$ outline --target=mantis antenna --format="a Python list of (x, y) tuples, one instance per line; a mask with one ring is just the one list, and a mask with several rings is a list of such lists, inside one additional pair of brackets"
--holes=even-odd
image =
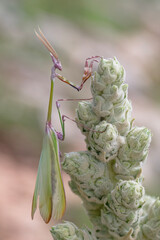
[(39, 39), (49, 51), (56, 59), (57, 60), (58, 60), (58, 56), (56, 52), (49, 42), (44, 35), (40, 28), (39, 29), (40, 35), (38, 34), (36, 30), (35, 31), (36, 36), (39, 38)]

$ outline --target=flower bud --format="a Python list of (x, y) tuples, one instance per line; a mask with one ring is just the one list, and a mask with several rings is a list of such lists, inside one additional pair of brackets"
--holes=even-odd
[(144, 193), (144, 189), (141, 184), (138, 183), (134, 181), (120, 181), (117, 185), (111, 192), (106, 199), (106, 202), (104, 203), (104, 207), (102, 211), (101, 220), (102, 218), (102, 223), (109, 228), (111, 232), (115, 233), (120, 236), (125, 236), (129, 232), (132, 227), (136, 233), (136, 229), (137, 231), (140, 215), (140, 209), (141, 209), (144, 202), (143, 199)]
[[(119, 87), (120, 87), (123, 82), (125, 78), (125, 74), (124, 69), (119, 63), (116, 58), (112, 59), (107, 59), (107, 60), (102, 58), (99, 64), (97, 72), (96, 71), (93, 77), (91, 86), (91, 90), (93, 97), (97, 95), (101, 95), (102, 96), (106, 99), (111, 98), (110, 100), (111, 100), (115, 97), (114, 96), (116, 97), (115, 92), (117, 92)], [(117, 86), (117, 88), (114, 87)]]
[(134, 127), (128, 134), (126, 137), (126, 144), (125, 144), (120, 148), (118, 156), (121, 161), (127, 161), (131, 162), (132, 161), (136, 162), (140, 162), (145, 160), (148, 153), (148, 149), (150, 145), (151, 139), (151, 131), (144, 127)]
[(145, 218), (142, 219), (141, 228), (141, 230), (138, 236), (138, 240), (142, 239), (153, 240), (159, 240), (160, 238), (160, 201), (158, 197), (153, 203), (153, 198), (151, 199), (150, 197), (150, 206), (148, 203), (148, 208), (144, 209), (146, 210), (146, 214)]
[(64, 222), (66, 223), (55, 225), (57, 226), (53, 226), (51, 229), (51, 233), (54, 239), (59, 240), (65, 239), (65, 240), (69, 239), (67, 240), (72, 239), (70, 238), (76, 235), (76, 226), (73, 224), (68, 222)]
[(97, 160), (90, 154), (86, 152), (71, 152), (73, 153), (69, 153), (65, 154), (64, 162), (62, 164), (64, 171), (68, 173), (71, 177), (72, 182), (71, 180), (70, 186), (75, 193), (79, 195), (83, 195), (83, 197), (89, 201), (91, 201), (99, 204), (99, 203), (103, 204), (103, 199), (110, 191), (113, 187), (113, 185), (109, 177), (109, 172), (107, 166), (104, 166), (104, 163), (100, 162)]
[(79, 102), (78, 107), (76, 110), (76, 116), (77, 114), (76, 121), (78, 126), (84, 134), (88, 132), (92, 127), (93, 126), (97, 124), (100, 120), (100, 117), (96, 116), (97, 115), (93, 112), (92, 107), (93, 109), (92, 104), (91, 102), (86, 102), (82, 101), (84, 102)]
[(118, 83), (124, 81), (125, 75), (124, 69), (120, 64), (116, 58), (112, 59), (104, 59), (102, 58), (99, 64), (97, 72), (102, 76), (103, 76), (103, 81), (105, 81), (107, 83)]
[(101, 161), (104, 162), (108, 161), (114, 158), (117, 154), (120, 144), (121, 144), (120, 139), (118, 136), (118, 132), (115, 126), (106, 122), (107, 121), (102, 121), (92, 129), (90, 130), (88, 138), (88, 148), (94, 156)]
[(51, 228), (51, 233), (54, 239), (55, 240), (96, 240), (94, 236), (93, 236), (91, 232), (86, 229), (84, 230), (78, 229), (73, 223), (69, 222), (64, 222), (66, 223), (56, 225)]
[(136, 178), (140, 176), (141, 172), (141, 162), (143, 162), (146, 158), (148, 153), (148, 149), (151, 141), (151, 131), (144, 127), (134, 127), (128, 134), (126, 137), (126, 143), (120, 147), (117, 158), (116, 158), (114, 166), (113, 164), (113, 169), (117, 176), (116, 178), (127, 179)]

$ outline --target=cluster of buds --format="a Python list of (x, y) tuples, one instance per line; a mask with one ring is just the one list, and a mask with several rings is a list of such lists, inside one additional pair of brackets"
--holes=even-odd
[(73, 152), (65, 154), (64, 160), (62, 164), (63, 170), (70, 175), (71, 179), (70, 184), (72, 191), (80, 197), (87, 212), (94, 229), (92, 233), (78, 229), (75, 225), (67, 222), (63, 224), (53, 227), (51, 232), (55, 240), (88, 240), (92, 239), (103, 240), (160, 240), (160, 201), (150, 197), (146, 196), (142, 184), (142, 164), (146, 158), (151, 140), (151, 132), (147, 128), (134, 126), (131, 116), (132, 107), (128, 97), (128, 86), (124, 83), (125, 79), (125, 70), (115, 58), (106, 60), (101, 57), (97, 70), (92, 77), (91, 88), (93, 98), (90, 102), (85, 101), (79, 102), (76, 112), (76, 118), (77, 124), (85, 138), (87, 151), (81, 152)]
[(130, 128), (131, 124), (131, 109), (132, 111), (131, 103), (128, 101), (127, 94), (128, 87), (127, 84), (124, 84), (125, 76), (125, 70), (116, 59), (106, 59), (108, 60), (102, 58), (98, 67), (97, 71), (94, 76), (92, 82), (91, 86), (91, 90), (93, 97), (93, 109), (96, 115), (99, 116), (108, 122), (115, 125), (120, 135), (125, 135)]

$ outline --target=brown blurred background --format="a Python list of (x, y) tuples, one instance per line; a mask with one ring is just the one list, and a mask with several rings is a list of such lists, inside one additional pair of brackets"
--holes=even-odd
[[(160, 0), (140, 0), (131, 1), (125, 0), (121, 1), (111, 0), (83, 0), (79, 1), (67, 0), (1, 0), (0, 5), (0, 240), (37, 240), (52, 239), (49, 230), (51, 225), (56, 224), (52, 221), (48, 226), (43, 222), (37, 210), (34, 222), (30, 218), (31, 203), (36, 177), (37, 169), (41, 148), (49, 94), (49, 81), (51, 65), (51, 60), (48, 53), (34, 34), (34, 30), (39, 26), (56, 49), (63, 64), (63, 75), (78, 84), (82, 76), (84, 62), (87, 57), (94, 55), (99, 55), (107, 58), (116, 56), (127, 72), (126, 80), (129, 85), (129, 94), (133, 107), (133, 116), (137, 125), (143, 125), (151, 129), (153, 137), (148, 159), (144, 167), (144, 172), (146, 192), (158, 196), (160, 192), (159, 184), (160, 180), (160, 54)], [(67, 198), (67, 211), (63, 219), (73, 221), (79, 226), (90, 225), (87, 219), (80, 200), (70, 192), (67, 184), (69, 177), (63, 174)], [(66, 121), (66, 140), (59, 145), (62, 152), (85, 150), (84, 138), (73, 122)], [(55, 88), (55, 99), (62, 98), (86, 98), (90, 97), (89, 81), (78, 95), (75, 90), (57, 80)], [(74, 119), (76, 103), (71, 103), (63, 102), (60, 111)], [(60, 131), (60, 126), (56, 109), (54, 104), (53, 124)]]

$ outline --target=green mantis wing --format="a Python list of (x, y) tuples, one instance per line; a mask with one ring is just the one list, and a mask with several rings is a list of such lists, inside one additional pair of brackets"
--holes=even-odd
[(44, 137), (42, 150), (39, 164), (37, 177), (34, 194), (33, 196), (32, 207), (32, 211), (31, 215), (33, 220), (33, 218), (37, 207), (37, 200), (39, 195), (39, 207), (40, 213), (44, 221), (47, 223), (50, 221), (53, 211), (53, 216), (55, 220), (61, 219), (63, 215), (65, 210), (65, 196), (63, 184), (61, 174), (59, 158), (59, 149), (57, 137), (55, 131), (51, 128), (47, 126), (46, 132)]
[(55, 178), (56, 178), (55, 187), (53, 190), (54, 191), (53, 198), (53, 217), (58, 220), (59, 219), (61, 219), (65, 211), (66, 204), (65, 195), (62, 178), (61, 175), (61, 171), (59, 157), (59, 147), (56, 133), (55, 133), (52, 128), (51, 141), (53, 150), (54, 149), (56, 161), (54, 162)]

